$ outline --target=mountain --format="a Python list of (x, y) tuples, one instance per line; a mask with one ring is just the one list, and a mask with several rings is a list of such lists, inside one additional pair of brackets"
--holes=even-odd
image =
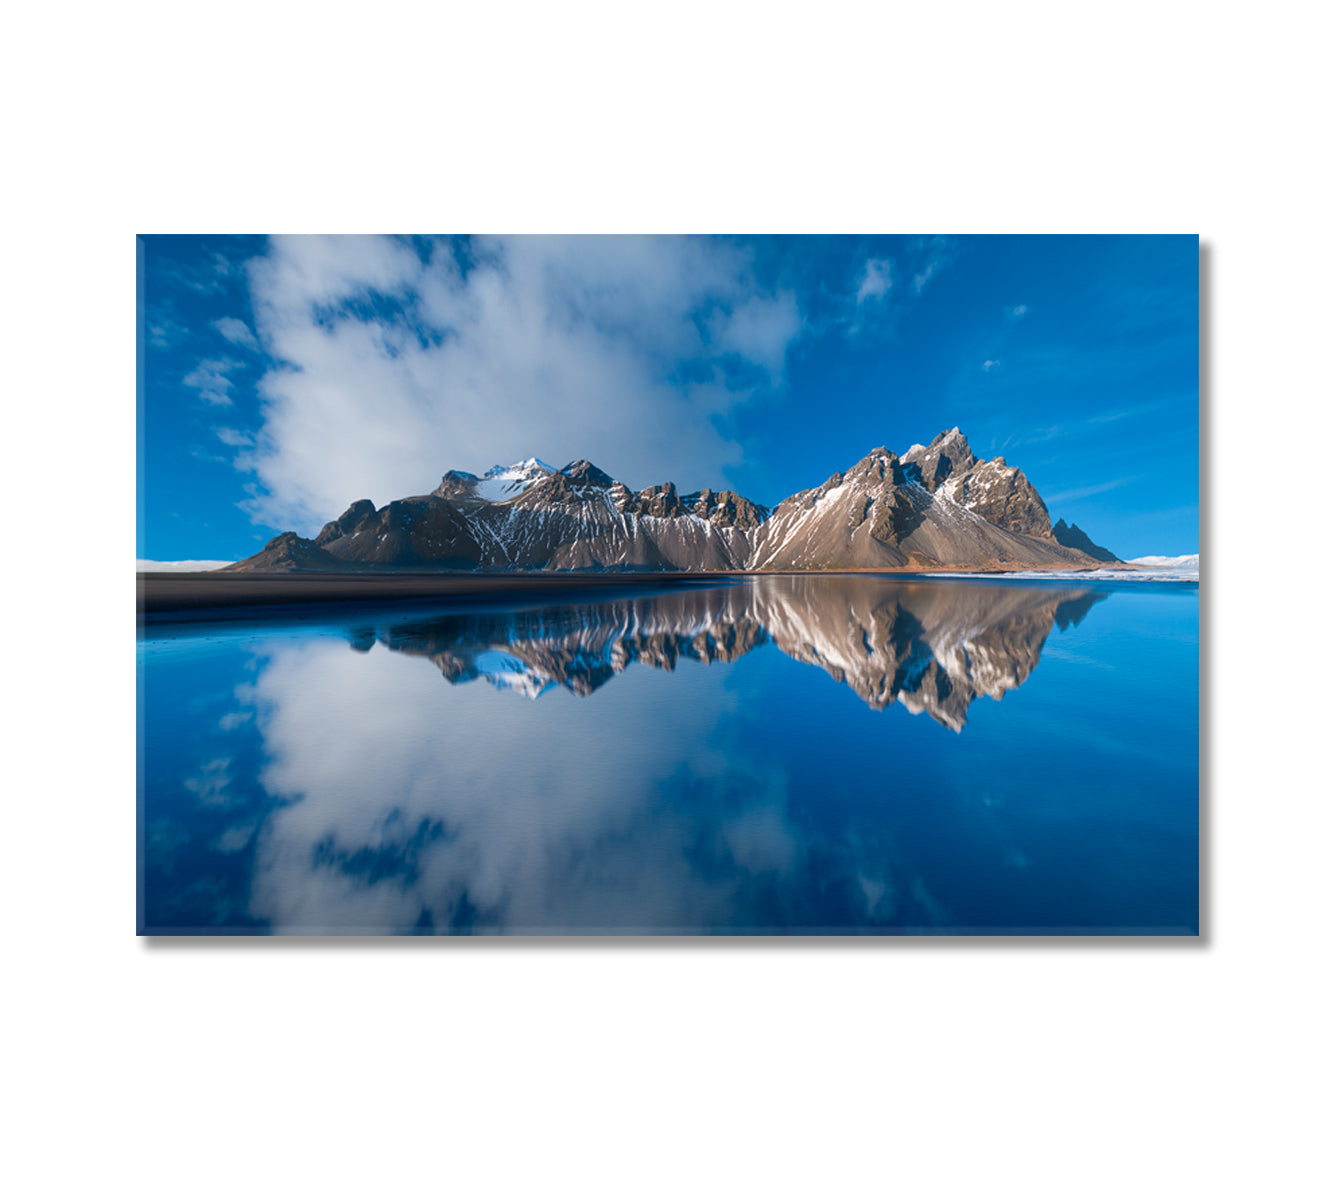
[(1002, 458), (978, 460), (957, 427), (901, 456), (881, 447), (818, 487), (797, 493), (771, 510), (729, 490), (679, 494), (671, 481), (634, 492), (583, 458), (557, 470), (534, 457), (478, 475), (451, 469), (430, 494), (399, 499), (379, 509), (369, 500), (358, 500), (312, 540), (287, 532), (229, 570), (482, 569), (781, 570), (883, 568), (1089, 568), (1097, 561), (1085, 548), (1063, 544), (1053, 531), (1045, 505), (1025, 475)]
[(358, 630), (352, 646), (367, 652), (377, 641), (391, 651), (429, 659), (452, 685), (483, 679), (501, 690), (532, 698), (559, 687), (579, 696), (588, 696), (636, 662), (671, 671), (679, 661), (730, 662), (770, 642), (793, 659), (819, 668), (878, 711), (896, 702), (955, 731), (963, 729), (971, 703), (982, 695), (998, 700), (1028, 679), (1054, 626), (1063, 630), (1079, 622), (1105, 593), (1075, 588), (1058, 590), (968, 586), (943, 589), (924, 584), (812, 577), (756, 579), (738, 587), (699, 589), (569, 606), (560, 624), (553, 625), (545, 612), (461, 613)]
[(1090, 537), (1076, 525), (1067, 526), (1062, 518), (1052, 530), (1052, 536), (1063, 545), (1080, 551), (1095, 559), (1105, 562), (1116, 562), (1121, 561), (1112, 552), (1093, 543)]
[(959, 567), (1051, 566), (1069, 568), (1089, 565), (1087, 557), (1054, 541), (1045, 505), (1021, 471), (1007, 466), (1003, 458), (979, 463), (957, 428), (941, 433), (928, 447), (915, 446), (901, 458), (881, 446), (845, 472), (837, 473), (818, 488), (798, 493), (778, 506), (767, 521), (748, 566), (758, 569), (834, 569), (842, 567)]
[(1174, 556), (1160, 556), (1156, 555), (1139, 557), (1128, 561), (1133, 565), (1160, 569), (1199, 573), (1199, 553), (1190, 555)]

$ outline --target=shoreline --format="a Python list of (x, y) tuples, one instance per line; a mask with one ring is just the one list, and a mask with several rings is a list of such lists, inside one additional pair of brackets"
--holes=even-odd
[[(670, 590), (677, 587), (725, 586), (745, 579), (781, 576), (855, 576), (868, 575), (918, 577), (936, 575), (998, 580), (1042, 568), (1017, 567), (1012, 570), (961, 570), (955, 566), (929, 569), (852, 568), (828, 570), (751, 570), (720, 572), (559, 572), (549, 571), (486, 573), (386, 572), (137, 572), (137, 613), (140, 620), (170, 617), (188, 619), (211, 618), (282, 606), (318, 606), (423, 600), (478, 600), (487, 598), (554, 597), (597, 591)], [(1068, 577), (1086, 573), (1081, 570), (1061, 572)], [(1136, 567), (1122, 567), (1129, 576), (1137, 573)]]

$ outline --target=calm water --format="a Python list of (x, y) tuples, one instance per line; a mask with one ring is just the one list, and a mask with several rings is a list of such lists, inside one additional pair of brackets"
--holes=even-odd
[(660, 933), (903, 932), (1195, 933), (1198, 925), (1198, 590), (1194, 585), (907, 582), (862, 577), (781, 579), (566, 604), (343, 612), (261, 622), (150, 626), (140, 633), (139, 925), (144, 933)]

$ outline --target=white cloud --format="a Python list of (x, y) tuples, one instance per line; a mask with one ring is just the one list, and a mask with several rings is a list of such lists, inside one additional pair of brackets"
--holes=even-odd
[(770, 298), (755, 295), (726, 313), (719, 311), (711, 325), (714, 343), (718, 350), (737, 354), (742, 358), (762, 366), (775, 382), (782, 374), (787, 347), (800, 330), (801, 320), (794, 295), (787, 291)]
[(254, 825), (241, 825), (227, 828), (217, 839), (214, 843), (214, 848), (221, 853), (235, 853), (244, 848), (254, 833)]
[(1026, 315), (1028, 311), (1028, 307), (1025, 303), (1013, 307), (1010, 311), (1011, 316), (1017, 319)]
[(148, 340), (155, 347), (166, 349), (179, 342), (187, 336), (188, 330), (175, 318), (173, 306), (168, 302), (150, 307), (145, 322), (145, 329)]
[[(248, 264), (257, 332), (277, 363), (259, 384), (265, 408), (255, 447), (237, 460), (259, 483), (251, 513), (267, 523), (311, 533), (354, 499), (366, 496), (378, 503), (431, 489), (448, 468), (479, 469), (533, 455), (557, 464), (585, 456), (635, 488), (671, 478), (682, 487), (719, 486), (725, 466), (740, 459), (740, 448), (718, 432), (716, 419), (764, 385), (781, 384), (786, 350), (803, 326), (793, 295), (762, 288), (754, 277), (748, 252), (726, 242), (681, 238), (476, 238), (465, 247), (439, 241), (420, 253), (406, 242), (379, 238), (274, 238), (267, 254)], [(753, 370), (736, 372), (736, 355)]]
[(229, 342), (251, 350), (258, 350), (259, 346), (253, 334), (247, 324), (242, 320), (231, 317), (224, 317), (211, 322), (212, 326)]
[(958, 246), (955, 240), (948, 236), (937, 236), (915, 239), (912, 245), (912, 252), (923, 257), (925, 261), (921, 269), (914, 274), (914, 290), (918, 295), (923, 291), (928, 282), (951, 263), (958, 255)]
[(1086, 498), (1108, 492), (1139, 480), (1141, 476), (1133, 476), (1120, 478), (1056, 493), (1045, 497), (1048, 507), (1058, 504)]
[[(280, 931), (412, 928), (424, 909), (442, 926), (469, 907), (486, 922), (520, 929), (693, 928), (722, 924), (747, 908), (774, 874), (801, 867), (798, 845), (788, 825), (786, 776), (748, 755), (715, 749), (716, 730), (733, 699), (708, 674), (717, 668), (683, 660), (672, 674), (637, 664), (588, 698), (558, 690), (531, 701), (476, 682), (447, 687), (431, 662), (376, 647), (363, 656), (327, 639), (296, 645), (274, 644), (256, 686), (266, 761), (260, 782), (272, 796), (291, 799), (271, 812), (261, 833), (250, 894), (252, 912)], [(448, 837), (425, 839), (410, 874), (367, 878), (336, 864), (370, 851), (390, 861), (414, 831), (448, 830)], [(725, 875), (696, 866), (690, 846), (719, 846), (738, 864)], [(668, 780), (688, 769), (696, 805), (663, 805)], [(645, 745), (702, 747), (687, 769), (676, 753), (644, 753)], [(502, 727), (514, 751), (497, 755), (495, 731)], [(595, 729), (599, 753), (583, 753)], [(545, 772), (543, 787), (533, 788), (534, 771)]]
[(231, 782), (230, 769), (232, 760), (228, 758), (216, 758), (206, 763), (201, 767), (198, 775), (183, 779), (183, 786), (207, 805), (222, 805), (230, 802), (230, 797), (227, 790)]
[(226, 373), (241, 366), (239, 362), (229, 359), (208, 359), (200, 362), (182, 381), (185, 385), (198, 391), (202, 399), (210, 404), (218, 406), (228, 406), (232, 404), (230, 393), (232, 384)]
[(207, 263), (186, 263), (170, 261), (157, 261), (151, 268), (156, 280), (168, 286), (204, 295), (220, 294), (226, 290), (225, 280), (232, 269), (225, 256), (215, 253)]
[(983, 371), (989, 372), (1001, 366), (1001, 360), (997, 359), (993, 360), (990, 359), (983, 362), (982, 367)]
[(856, 299), (859, 305), (870, 299), (877, 299), (885, 295), (892, 286), (890, 261), (886, 259), (868, 259), (865, 265), (863, 276), (858, 289)]

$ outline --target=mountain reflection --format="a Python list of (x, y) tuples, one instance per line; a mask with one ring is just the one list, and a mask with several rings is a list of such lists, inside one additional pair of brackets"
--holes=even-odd
[(731, 662), (770, 642), (793, 659), (818, 667), (880, 711), (896, 701), (954, 731), (963, 729), (972, 700), (983, 695), (996, 699), (1023, 683), (1036, 665), (1053, 624), (1062, 629), (1077, 623), (1104, 594), (1085, 588), (1054, 590), (962, 584), (951, 586), (851, 577), (767, 578), (742, 585), (528, 611), (467, 613), (355, 629), (348, 634), (355, 649), (365, 652), (378, 643), (395, 652), (428, 658), (453, 685), (483, 679), (499, 689), (534, 698), (558, 688), (587, 697), (635, 662), (670, 671), (680, 661)]
[[(728, 586), (506, 611), (351, 618), (311, 629), (295, 623), (211, 628), (205, 638), (144, 638), (141, 925), (146, 931), (639, 933), (987, 930), (1032, 931), (1193, 927), (1197, 897), (1196, 647), (1178, 635), (1194, 618), (1185, 598), (1122, 594), (1075, 634), (1018, 703), (988, 706), (959, 737), (974, 697), (1000, 697), (1028, 682), (1052, 632), (1078, 623), (1104, 595), (1090, 588), (775, 576)], [(1146, 673), (1155, 678), (1155, 705), (1143, 706)], [(894, 719), (893, 704), (933, 719)]]

